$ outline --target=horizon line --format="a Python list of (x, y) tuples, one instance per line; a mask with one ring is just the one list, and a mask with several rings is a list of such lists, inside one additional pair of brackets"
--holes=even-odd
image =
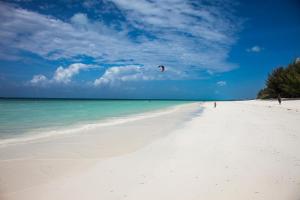
[(2, 99), (9, 99), (14, 100), (12, 99), (21, 100), (64, 100), (143, 100), (170, 101), (228, 101), (249, 100), (253, 100), (256, 98), (250, 98), (232, 99), (214, 99), (210, 98), (204, 99), (194, 98), (196, 99), (189, 98), (191, 99), (177, 98), (92, 98), (68, 97), (0, 97), (0, 101)]

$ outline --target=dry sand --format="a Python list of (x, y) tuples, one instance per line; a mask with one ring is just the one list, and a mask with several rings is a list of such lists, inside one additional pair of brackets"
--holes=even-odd
[[(282, 105), (278, 105), (276, 101), (250, 101), (218, 102), (217, 108), (213, 108), (213, 102), (187, 104), (172, 111), (112, 126), (91, 128), (81, 132), (65, 135), (59, 135), (47, 138), (19, 143), (0, 146), (0, 199), (7, 200), (17, 199), (28, 200), (92, 199), (115, 200), (123, 199), (138, 200), (156, 199), (167, 200), (190, 200), (241, 199), (300, 200), (300, 100), (296, 101), (284, 101)], [(202, 113), (198, 112), (201, 106), (205, 107)]]

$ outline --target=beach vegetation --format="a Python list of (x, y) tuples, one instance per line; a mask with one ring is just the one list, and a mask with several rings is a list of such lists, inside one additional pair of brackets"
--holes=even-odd
[(279, 95), (284, 98), (299, 98), (300, 96), (300, 61), (297, 60), (290, 64), (286, 67), (279, 67), (275, 69), (269, 74), (267, 79), (265, 88), (264, 88), (258, 92), (257, 97), (257, 98), (262, 99), (278, 98), (278, 94)]

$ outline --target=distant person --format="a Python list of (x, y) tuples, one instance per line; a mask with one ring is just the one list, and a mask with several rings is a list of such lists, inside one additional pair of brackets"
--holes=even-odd
[(216, 108), (217, 104), (218, 103), (214, 102), (214, 108)]
[(282, 102), (280, 94), (278, 94), (278, 97), (277, 97), (279, 105), (281, 105), (281, 100)]

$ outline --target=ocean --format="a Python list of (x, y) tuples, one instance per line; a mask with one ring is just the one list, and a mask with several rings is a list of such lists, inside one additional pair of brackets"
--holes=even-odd
[(0, 99), (0, 141), (2, 140), (14, 138), (31, 134), (39, 134), (47, 131), (56, 130), (63, 130), (69, 127), (97, 123), (106, 120), (122, 118), (127, 116), (169, 107), (185, 103), (188, 101), (149, 100), (87, 100), (55, 99)]

